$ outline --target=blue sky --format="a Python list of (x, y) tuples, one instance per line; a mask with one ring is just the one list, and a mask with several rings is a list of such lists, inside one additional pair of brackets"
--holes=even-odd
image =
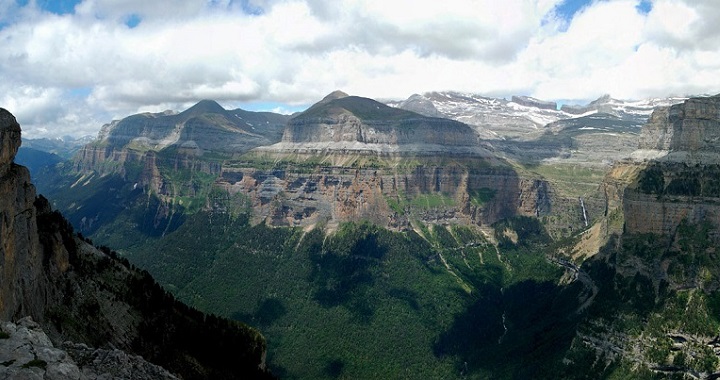
[(715, 0), (394, 0), (238, 0), (0, 0), (0, 106), (11, 110), (19, 118), (26, 134), (34, 137), (95, 134), (103, 123), (135, 113), (183, 109), (204, 98), (214, 99), (227, 108), (291, 112), (301, 110), (337, 89), (356, 95), (385, 99), (404, 99), (413, 94), (434, 91), (457, 91), (497, 97), (527, 95), (542, 99), (584, 103), (606, 94), (625, 99), (720, 92), (720, 11)]
[[(74, 13), (74, 7), (82, 1), (80, 0), (36, 0), (39, 7), (52, 13), (60, 15)], [(18, 3), (23, 4), (28, 2), (25, 0), (18, 0)]]

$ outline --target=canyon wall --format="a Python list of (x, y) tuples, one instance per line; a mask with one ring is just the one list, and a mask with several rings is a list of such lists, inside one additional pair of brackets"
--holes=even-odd
[(362, 220), (370, 220), (380, 225), (402, 230), (410, 228), (413, 219), (426, 223), (437, 224), (470, 224), (485, 225), (513, 215), (545, 215), (552, 211), (548, 184), (540, 180), (520, 178), (514, 171), (506, 167), (472, 168), (464, 165), (434, 166), (428, 165), (406, 170), (330, 167), (320, 168), (309, 174), (291, 170), (225, 169), (217, 183), (231, 194), (242, 194), (250, 200), (255, 217), (273, 225), (302, 226), (325, 222), (333, 223)]
[(632, 164), (642, 168), (637, 174), (633, 183), (624, 190), (623, 205), (626, 231), (630, 233), (654, 233), (671, 237), (683, 220), (692, 223), (710, 222), (717, 228), (720, 224), (720, 170), (717, 153), (720, 149), (720, 96), (687, 99), (684, 103), (656, 109), (642, 130), (639, 146), (641, 151), (663, 151), (663, 155), (656, 155), (657, 159), (636, 161)]

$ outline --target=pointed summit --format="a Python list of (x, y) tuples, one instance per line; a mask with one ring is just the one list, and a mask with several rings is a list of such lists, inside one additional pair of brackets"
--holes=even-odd
[(344, 98), (349, 96), (348, 94), (342, 91), (338, 90), (336, 90), (329, 94), (320, 101), (324, 103), (337, 99), (339, 99)]
[(205, 99), (207, 100), (202, 100), (193, 106), (186, 110), (181, 113), (181, 115), (192, 116), (197, 116), (208, 113), (225, 113), (226, 111), (223, 107), (213, 100), (209, 100)]

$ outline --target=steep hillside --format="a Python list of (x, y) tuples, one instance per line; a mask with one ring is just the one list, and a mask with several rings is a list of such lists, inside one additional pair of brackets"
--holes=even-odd
[(682, 104), (657, 109), (643, 128), (638, 151), (634, 153), (635, 159), (617, 163), (604, 185), (608, 199), (607, 216), (598, 227), (605, 233), (584, 237), (576, 247), (578, 253), (594, 239), (600, 239), (600, 248), (593, 257), (585, 261), (582, 267), (592, 279), (598, 291), (568, 355), (569, 371), (591, 368), (599, 377), (668, 378), (717, 378), (720, 374), (720, 348), (717, 338), (720, 327), (720, 270), (717, 247), (720, 242), (717, 177), (719, 173), (714, 135), (719, 121), (719, 97), (691, 98)]
[[(29, 315), (42, 326), (56, 345), (67, 340), (99, 347), (113, 347), (137, 354), (187, 379), (236, 378), (243, 376), (269, 377), (264, 368), (265, 340), (258, 332), (244, 325), (201, 313), (177, 301), (157, 284), (149, 274), (134, 267), (106, 248), (98, 249), (73, 233), (73, 229), (59, 213), (51, 210), (46, 199), (37, 197), (27, 169), (12, 162), (20, 145), (20, 128), (13, 116), (4, 109), (0, 109), (0, 212), (3, 220), (0, 226), (0, 320), (16, 320)], [(2, 364), (7, 367), (12, 361)]]

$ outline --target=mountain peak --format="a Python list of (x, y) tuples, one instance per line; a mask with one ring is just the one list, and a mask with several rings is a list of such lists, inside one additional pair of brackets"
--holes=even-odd
[(215, 101), (206, 99), (202, 100), (182, 113), (185, 114), (199, 115), (209, 113), (224, 113), (226, 110), (219, 104)]
[(608, 103), (614, 100), (611, 96), (610, 94), (604, 94), (604, 95), (595, 100), (588, 104), (590, 105), (603, 104)]
[(349, 96), (348, 94), (342, 91), (338, 90), (336, 90), (324, 97), (321, 101), (322, 102), (327, 102), (338, 99), (344, 98)]

